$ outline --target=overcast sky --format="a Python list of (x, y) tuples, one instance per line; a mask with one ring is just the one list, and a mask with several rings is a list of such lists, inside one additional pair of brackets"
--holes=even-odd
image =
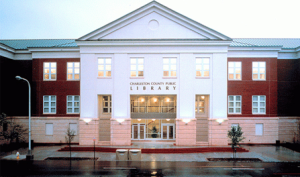
[[(0, 39), (76, 39), (150, 2), (152, 0), (0, 0)], [(160, 3), (196, 21), (232, 38), (300, 38), (300, 29), (299, 14), (300, 0), (156, 0)]]

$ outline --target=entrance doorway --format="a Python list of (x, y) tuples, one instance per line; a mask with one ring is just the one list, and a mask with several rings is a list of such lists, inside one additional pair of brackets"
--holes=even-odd
[(175, 128), (174, 130), (175, 124), (162, 124), (162, 129), (161, 127), (162, 131), (162, 139), (167, 140), (171, 140), (175, 139)]
[(132, 124), (132, 139), (137, 140), (144, 140), (145, 138), (145, 128), (146, 128), (145, 124)]

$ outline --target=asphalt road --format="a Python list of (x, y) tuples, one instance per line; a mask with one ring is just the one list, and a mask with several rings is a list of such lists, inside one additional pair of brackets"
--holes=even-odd
[(0, 176), (201, 176), (265, 176), (300, 176), (300, 162), (288, 163), (263, 163), (265, 162), (251, 163), (225, 162), (119, 162), (113, 161), (109, 162), (101, 161), (77, 161), (59, 160), (37, 161), (16, 161), (0, 160)]

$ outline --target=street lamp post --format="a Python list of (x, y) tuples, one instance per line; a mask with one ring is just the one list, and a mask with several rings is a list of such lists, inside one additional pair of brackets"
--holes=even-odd
[(31, 149), (31, 89), (30, 84), (28, 80), (19, 76), (14, 77), (18, 80), (23, 80), (27, 82), (28, 83), (29, 93), (29, 111), (28, 109), (29, 113), (29, 145), (28, 154), (26, 155), (26, 159), (29, 160), (33, 160), (33, 155)]

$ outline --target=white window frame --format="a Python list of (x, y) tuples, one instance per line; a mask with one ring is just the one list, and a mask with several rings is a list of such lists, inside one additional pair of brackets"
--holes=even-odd
[[(252, 97), (252, 114), (262, 114), (266, 114), (266, 97), (265, 95), (253, 95)], [(257, 101), (254, 101), (253, 98), (256, 96), (258, 97)], [(253, 113), (255, 112), (253, 111), (255, 108), (259, 111), (257, 113)], [(257, 102), (257, 106), (254, 107), (253, 104), (254, 106), (254, 102)], [(264, 101), (261, 101), (261, 97), (264, 97)], [(260, 103), (264, 103), (264, 106), (261, 106)], [(260, 109), (264, 109), (264, 112), (261, 112)]]
[[(98, 77), (103, 78), (103, 77), (110, 78), (112, 75), (112, 58), (98, 58), (97, 63), (98, 63), (97, 68), (98, 72), (97, 76), (98, 74)], [(99, 76), (99, 72), (103, 72), (103, 76)], [(105, 61), (103, 63), (99, 63), (100, 59), (101, 60)], [(103, 70), (99, 68), (99, 67), (103, 66)], [(110, 75), (108, 74), (110, 71)]]
[[(262, 123), (256, 123), (255, 126), (255, 135), (258, 136), (263, 136), (264, 134), (264, 124)], [(261, 131), (261, 135), (260, 132), (258, 130), (258, 128), (261, 128), (257, 126), (261, 126), (262, 130)]]
[[(56, 95), (44, 95), (43, 98), (43, 114), (56, 114), (57, 100), (56, 102)], [(45, 101), (45, 97), (49, 97), (48, 101)], [(53, 102), (55, 103), (55, 106), (51, 106), (52, 101)], [(48, 108), (49, 112), (45, 112), (45, 108)], [(51, 112), (52, 107), (53, 108), (55, 109), (55, 112)], [(54, 101), (50, 99), (53, 97), (55, 98), (55, 99)], [(45, 103), (48, 103), (48, 106), (45, 106)]]
[[(211, 73), (209, 72), (211, 72), (210, 69), (210, 58), (208, 57), (196, 57), (195, 60), (195, 65), (196, 71), (195, 75), (196, 73), (196, 78), (209, 78)], [(204, 76), (204, 72), (205, 72), (208, 71), (208, 76)], [(197, 76), (197, 72), (200, 71), (201, 75), (202, 76)], [(204, 69), (205, 64), (207, 66), (208, 64), (208, 70), (206, 69)], [(204, 60), (208, 60), (208, 63), (204, 63)], [(197, 60), (200, 61), (202, 62), (197, 62)]]
[[(77, 123), (69, 123), (69, 127), (70, 131), (73, 130), (74, 130), (75, 133), (73, 134), (76, 135), (78, 134), (78, 127)], [(75, 129), (73, 129), (74, 127)], [(73, 128), (72, 129), (72, 127), (73, 127)], [(77, 128), (75, 128), (75, 127), (76, 127)]]
[[(135, 58), (130, 58), (130, 77), (133, 78), (143, 78), (145, 73), (144, 72), (144, 66), (145, 62), (144, 58), (139, 58), (133, 57)], [(143, 74), (142, 76), (138, 76), (140, 75), (137, 73), (141, 72), (142, 70)], [(135, 76), (133, 76), (132, 77), (131, 72), (136, 72)], [(138, 62), (143, 61), (143, 63), (142, 64)], [(132, 63), (133, 60), (135, 60), (135, 63)], [(134, 65), (135, 66), (134, 68), (136, 69), (133, 69), (133, 67)]]
[[(80, 62), (67, 62), (67, 79), (68, 81), (75, 80), (80, 80)], [(77, 79), (75, 79), (75, 75), (79, 74), (77, 75), (79, 75), (79, 78)], [(68, 77), (70, 74), (72, 77), (70, 80)], [(72, 64), (72, 67), (69, 67), (69, 64)], [(73, 71), (69, 73), (69, 70), (71, 70)], [(77, 73), (74, 71), (78, 70), (78, 73)], [(74, 65), (77, 64), (78, 64), (78, 67)]]
[[(67, 110), (66, 109), (67, 114), (80, 114), (80, 97), (79, 95), (67, 95), (66, 100), (67, 106)], [(70, 102), (68, 99), (68, 97), (71, 97), (72, 99)], [(78, 97), (79, 100), (77, 101), (76, 102), (75, 97)], [(78, 109), (79, 111), (79, 112), (75, 112), (75, 109)], [(75, 106), (75, 102), (76, 104), (78, 101), (78, 106)], [(70, 112), (68, 110), (71, 109), (73, 110)], [(70, 103), (73, 105), (69, 106), (69, 104)]]
[[(253, 61), (252, 64), (252, 80), (259, 81), (265, 81), (266, 79), (266, 62), (264, 61)], [(254, 76), (253, 70), (256, 68), (258, 72), (257, 74), (258, 76), (257, 80), (256, 78), (255, 80), (253, 76)], [(264, 73), (265, 78), (264, 76), (264, 79), (260, 79), (260, 76), (263, 75)], [(258, 66), (256, 67), (254, 67), (254, 63), (258, 63)], [(262, 74), (261, 69), (263, 68), (265, 72), (263, 73)], [(262, 64), (260, 63), (264, 63), (264, 67), (259, 66)]]
[[(228, 64), (228, 80), (242, 80), (242, 62), (238, 61), (229, 61)], [(229, 76), (231, 74), (233, 74), (233, 79), (230, 79)], [(237, 79), (237, 74), (240, 74), (240, 79)], [(233, 67), (230, 67), (230, 63), (233, 63)], [(240, 67), (236, 66), (238, 62), (239, 64), (240, 62)], [(233, 73), (230, 73), (230, 69), (233, 69)], [(237, 73), (237, 70), (240, 69), (240, 73)]]
[[(163, 77), (177, 77), (177, 58), (171, 57), (169, 58), (163, 58)], [(165, 76), (164, 73), (166, 71), (168, 71), (168, 76)], [(173, 75), (171, 73), (173, 72), (175, 71), (175, 76), (171, 76)], [(175, 62), (175, 63), (173, 62), (174, 60)], [(175, 65), (175, 69), (174, 68)], [(166, 61), (168, 62), (165, 62)]]
[[(228, 97), (228, 114), (242, 114), (242, 96), (240, 95), (229, 95)], [(236, 105), (239, 101), (240, 105), (241, 106), (237, 107)], [(238, 102), (236, 98), (236, 97), (240, 97), (240, 99)], [(229, 109), (232, 108), (233, 108), (233, 112), (230, 112)], [(230, 103), (231, 102), (234, 104), (233, 105), (231, 108)], [(239, 107), (240, 111), (241, 112), (237, 112), (237, 110)], [(231, 101), (230, 98), (231, 97), (233, 97), (233, 100)]]
[[(43, 62), (43, 80), (46, 81), (56, 81), (57, 79), (57, 64), (56, 62)], [(52, 69), (55, 69), (55, 73), (52, 74), (51, 72)], [(46, 68), (47, 69), (49, 69), (49, 73), (45, 73)], [(47, 79), (46, 80), (45, 75), (49, 75), (49, 79)], [(55, 75), (55, 79), (51, 79), (51, 76), (54, 75)], [(46, 63), (50, 64), (49, 65), (49, 67), (44, 66), (46, 65)], [(54, 64), (55, 63), (55, 67), (53, 66)]]
[[(45, 126), (45, 135), (52, 136), (54, 131), (53, 127), (53, 123), (46, 123)], [(48, 132), (50, 131), (50, 133)], [(50, 130), (49, 129), (50, 127)]]

